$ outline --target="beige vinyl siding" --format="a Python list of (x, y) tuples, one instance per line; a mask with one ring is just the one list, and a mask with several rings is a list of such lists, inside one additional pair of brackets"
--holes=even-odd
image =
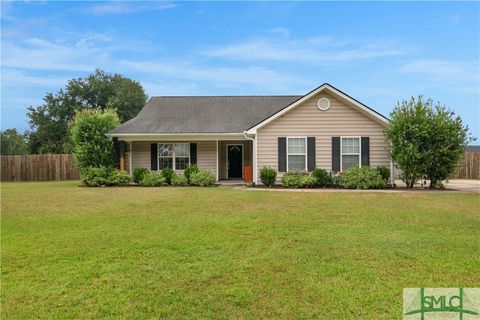
[(216, 141), (202, 141), (197, 143), (197, 165), (201, 168), (210, 170), (212, 173), (216, 175), (216, 163), (217, 159), (216, 154)]
[[(239, 140), (241, 141), (219, 141), (219, 179), (227, 179), (227, 145), (241, 144), (243, 147), (244, 165), (252, 165), (252, 141)], [(244, 170), (242, 167), (242, 171)]]
[(151, 149), (150, 145), (154, 142), (145, 142), (141, 141), (143, 142), (132, 142), (132, 173), (134, 168), (146, 168), (150, 170), (151, 166), (150, 159), (151, 153)]
[[(321, 92), (285, 114), (257, 130), (257, 155), (258, 171), (265, 166), (269, 166), (278, 169), (278, 137), (299, 136), (316, 137), (316, 166), (330, 171), (332, 167), (331, 158), (331, 137), (336, 136), (361, 136), (370, 137), (370, 165), (374, 167), (382, 165), (389, 167), (390, 161), (389, 155), (386, 149), (387, 143), (383, 133), (384, 126), (375, 121), (328, 93)], [(322, 97), (328, 98), (331, 103), (330, 108), (326, 111), (320, 111), (315, 103)]]
[[(214, 174), (216, 174), (216, 141), (201, 141), (197, 142), (197, 163), (200, 168), (208, 169)], [(139, 167), (143, 167), (149, 169), (151, 168), (151, 143), (182, 143), (177, 141), (173, 142), (166, 141), (150, 142), (151, 141), (146, 142), (142, 141), (143, 142), (132, 142), (132, 168), (134, 169)]]

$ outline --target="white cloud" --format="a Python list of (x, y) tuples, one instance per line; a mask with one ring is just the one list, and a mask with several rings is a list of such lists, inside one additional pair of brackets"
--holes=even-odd
[(29, 75), (24, 72), (16, 70), (2, 69), (1, 73), (2, 79), (2, 89), (9, 88), (20, 88), (31, 87), (35, 88), (42, 87), (47, 88), (54, 87), (58, 87), (64, 86), (67, 82), (69, 78), (50, 75), (40, 76)]
[(81, 12), (88, 13), (92, 13), (96, 15), (121, 14), (125, 14), (138, 12), (148, 10), (163, 10), (173, 8), (177, 6), (176, 4), (168, 2), (161, 2), (139, 3), (131, 2), (115, 1), (111, 1), (113, 2), (104, 3), (96, 5), (89, 7)]
[(303, 83), (305, 80), (291, 76), (287, 74), (282, 74), (270, 69), (263, 67), (245, 67), (241, 68), (221, 67), (203, 67), (193, 63), (173, 61), (168, 62), (160, 61), (137, 61), (123, 60), (118, 62), (118, 67), (122, 69), (151, 75), (158, 78), (163, 77), (173, 79), (181, 79), (197, 81), (212, 82), (218, 86), (235, 84), (252, 85), (262, 86), (267, 89), (277, 88), (281, 88), (285, 86), (289, 83)]
[(246, 41), (210, 49), (204, 50), (203, 54), (210, 57), (242, 61), (278, 61), (287, 62), (291, 61), (318, 64), (328, 64), (334, 62), (343, 62), (354, 61), (408, 54), (409, 50), (399, 47), (395, 42), (378, 40), (374, 41), (357, 41), (327, 37), (315, 37), (317, 38), (297, 39), (284, 38), (280, 39), (258, 38)]
[(3, 41), (2, 46), (3, 51), (2, 62), (2, 67), (36, 70), (82, 71), (89, 71), (98, 66), (108, 63), (110, 59), (111, 48), (106, 35), (100, 34), (90, 34), (88, 35), (83, 35), (78, 38), (67, 41), (50, 41), (39, 38), (28, 38), (20, 42), (12, 39)]
[(478, 62), (464, 62), (429, 59), (424, 59), (411, 62), (403, 66), (401, 70), (404, 73), (415, 73), (429, 75), (438, 79), (457, 80), (469, 82), (470, 81), (479, 81), (479, 74), (474, 70), (478, 70)]

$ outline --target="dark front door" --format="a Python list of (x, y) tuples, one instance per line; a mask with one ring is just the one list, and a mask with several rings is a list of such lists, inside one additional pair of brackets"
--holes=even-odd
[(228, 145), (227, 148), (228, 157), (227, 161), (228, 169), (228, 178), (230, 179), (234, 179), (236, 178), (241, 179), (242, 177), (242, 145)]

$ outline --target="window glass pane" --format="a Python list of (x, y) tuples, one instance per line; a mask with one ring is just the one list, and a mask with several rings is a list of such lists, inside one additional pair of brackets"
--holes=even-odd
[(288, 170), (298, 170), (305, 171), (305, 164), (306, 164), (304, 155), (289, 155), (288, 158)]
[(172, 168), (173, 168), (173, 158), (171, 157), (160, 157), (159, 160), (159, 170), (160, 170), (167, 167)]
[(187, 143), (180, 143), (175, 145), (175, 156), (178, 157), (189, 157), (190, 155), (190, 145)]
[(162, 157), (172, 157), (172, 144), (159, 144), (158, 149), (159, 147), (159, 156)]
[(189, 163), (189, 158), (187, 157), (176, 157), (175, 160), (175, 170), (184, 170)]
[(359, 138), (342, 138), (342, 153), (359, 153), (360, 151), (360, 145)]
[(342, 158), (342, 171), (345, 171), (352, 166), (359, 166), (359, 155), (343, 155)]
[(305, 139), (303, 138), (288, 138), (288, 153), (290, 154), (294, 154), (305, 153)]

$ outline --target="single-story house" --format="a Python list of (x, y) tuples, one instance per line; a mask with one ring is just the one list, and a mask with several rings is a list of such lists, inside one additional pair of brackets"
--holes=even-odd
[(285, 172), (291, 170), (311, 171), (316, 167), (336, 172), (343, 171), (354, 165), (384, 166), (393, 168), (387, 148), (387, 142), (383, 132), (390, 122), (387, 118), (331, 85), (326, 83), (302, 96), (172, 96), (152, 97), (137, 116), (111, 131), (109, 135), (128, 145), (128, 153), (125, 157), (125, 147), (121, 148), (121, 161), (128, 163), (129, 172), (138, 166), (157, 171), (168, 166), (180, 172), (189, 164), (196, 163), (199, 167), (210, 170), (219, 180), (244, 179), (246, 174), (253, 170), (253, 182), (260, 183), (259, 172), (262, 167), (273, 167), (279, 172), (278, 179)]

